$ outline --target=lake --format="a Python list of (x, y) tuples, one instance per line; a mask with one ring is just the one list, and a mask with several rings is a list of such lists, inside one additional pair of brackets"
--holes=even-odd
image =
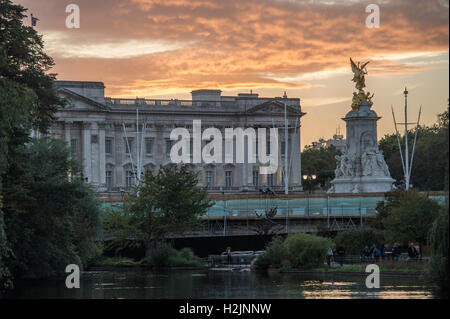
[(33, 281), (18, 283), (16, 289), (7, 294), (5, 298), (58, 298), (111, 299), (118, 298), (161, 299), (209, 298), (219, 299), (223, 298), (264, 299), (314, 298), (318, 299), (365, 298), (389, 298), (412, 299), (435, 298), (432, 287), (426, 285), (417, 278), (396, 277), (394, 278), (381, 276), (380, 289), (368, 289), (365, 285), (365, 276), (357, 274), (353, 275), (333, 273), (321, 274), (289, 273), (263, 274), (246, 271), (181, 270), (154, 271), (137, 269), (123, 269), (111, 271), (93, 271), (83, 272), (81, 278), (81, 287), (77, 289), (66, 289), (65, 284), (65, 279), (45, 281)]

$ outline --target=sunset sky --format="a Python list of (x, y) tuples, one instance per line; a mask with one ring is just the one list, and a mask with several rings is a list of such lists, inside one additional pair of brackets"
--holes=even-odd
[[(354, 88), (349, 58), (360, 61), (370, 60), (366, 81), (367, 89), (375, 93), (373, 109), (383, 118), (379, 121), (379, 138), (394, 131), (390, 107), (392, 103), (399, 119), (402, 108), (404, 87), (408, 86), (410, 118), (415, 120), (420, 104), (423, 104), (422, 123), (429, 125), (435, 121), (437, 114), (445, 110), (449, 93), (449, 2), (444, 0), (397, 0), (370, 1), (346, 0), (340, 1), (260, 0), (15, 0), (40, 19), (36, 28), (44, 37), (46, 50), (54, 59), (56, 64), (53, 70), (61, 80), (100, 81), (106, 83), (106, 96), (190, 99), (190, 91), (202, 88), (221, 89), (225, 95), (252, 91), (266, 97), (282, 96), (285, 90), (289, 97), (301, 98), (302, 111), (307, 113), (302, 122), (302, 146), (323, 137), (330, 138), (339, 126), (345, 135), (345, 123), (340, 119), (349, 111)], [(65, 7), (71, 3), (79, 4), (81, 12), (81, 29), (68, 29), (65, 25), (66, 16)], [(365, 7), (370, 3), (378, 3), (381, 11), (380, 28), (367, 28)]]

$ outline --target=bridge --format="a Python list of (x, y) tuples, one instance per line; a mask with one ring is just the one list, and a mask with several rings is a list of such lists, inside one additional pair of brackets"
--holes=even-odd
[[(375, 217), (377, 213), (376, 208), (378, 203), (385, 200), (383, 193), (358, 194), (321, 194), (260, 195), (248, 194), (213, 196), (209, 198), (215, 202), (204, 216), (200, 217), (202, 221), (202, 227), (195, 231), (179, 236), (170, 236), (174, 238), (218, 237), (241, 236), (270, 235), (281, 235), (302, 232), (315, 232), (320, 230), (335, 231), (348, 230), (363, 226), (366, 219)], [(429, 197), (443, 204), (447, 195), (443, 192), (430, 192)], [(108, 207), (120, 205), (121, 200), (115, 199), (103, 200), (103, 206)]]

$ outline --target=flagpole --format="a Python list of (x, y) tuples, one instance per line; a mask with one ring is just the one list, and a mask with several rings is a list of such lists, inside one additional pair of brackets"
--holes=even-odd
[(287, 117), (287, 95), (285, 91), (284, 96), (284, 108), (285, 128), (285, 163), (284, 176), (285, 190), (285, 194), (288, 195), (288, 147), (288, 136)]

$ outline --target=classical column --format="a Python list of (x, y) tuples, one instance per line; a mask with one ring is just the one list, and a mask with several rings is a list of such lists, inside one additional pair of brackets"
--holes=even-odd
[(98, 136), (99, 140), (99, 182), (100, 185), (105, 185), (106, 183), (106, 163), (105, 142), (105, 125), (100, 123), (99, 128), (99, 132)]
[(289, 161), (291, 164), (290, 178), (289, 183), (291, 187), (295, 190), (299, 190), (301, 187), (301, 154), (300, 149), (301, 151), (300, 144), (300, 126), (296, 129), (291, 129), (289, 136), (290, 141), (289, 142), (289, 149), (288, 151), (290, 156)]
[(82, 126), (83, 128), (82, 136), (83, 140), (83, 151), (82, 158), (83, 168), (84, 178), (86, 182), (86, 178), (89, 183), (92, 182), (92, 174), (91, 155), (92, 151), (91, 144), (91, 123), (84, 122)]
[[(249, 141), (244, 138), (244, 163), (241, 164), (242, 176), (242, 189), (244, 190), (248, 190), (248, 164), (249, 158), (247, 158), (248, 152), (248, 143)], [(236, 146), (236, 151), (237, 149), (237, 144)], [(238, 155), (236, 154), (236, 159)]]

